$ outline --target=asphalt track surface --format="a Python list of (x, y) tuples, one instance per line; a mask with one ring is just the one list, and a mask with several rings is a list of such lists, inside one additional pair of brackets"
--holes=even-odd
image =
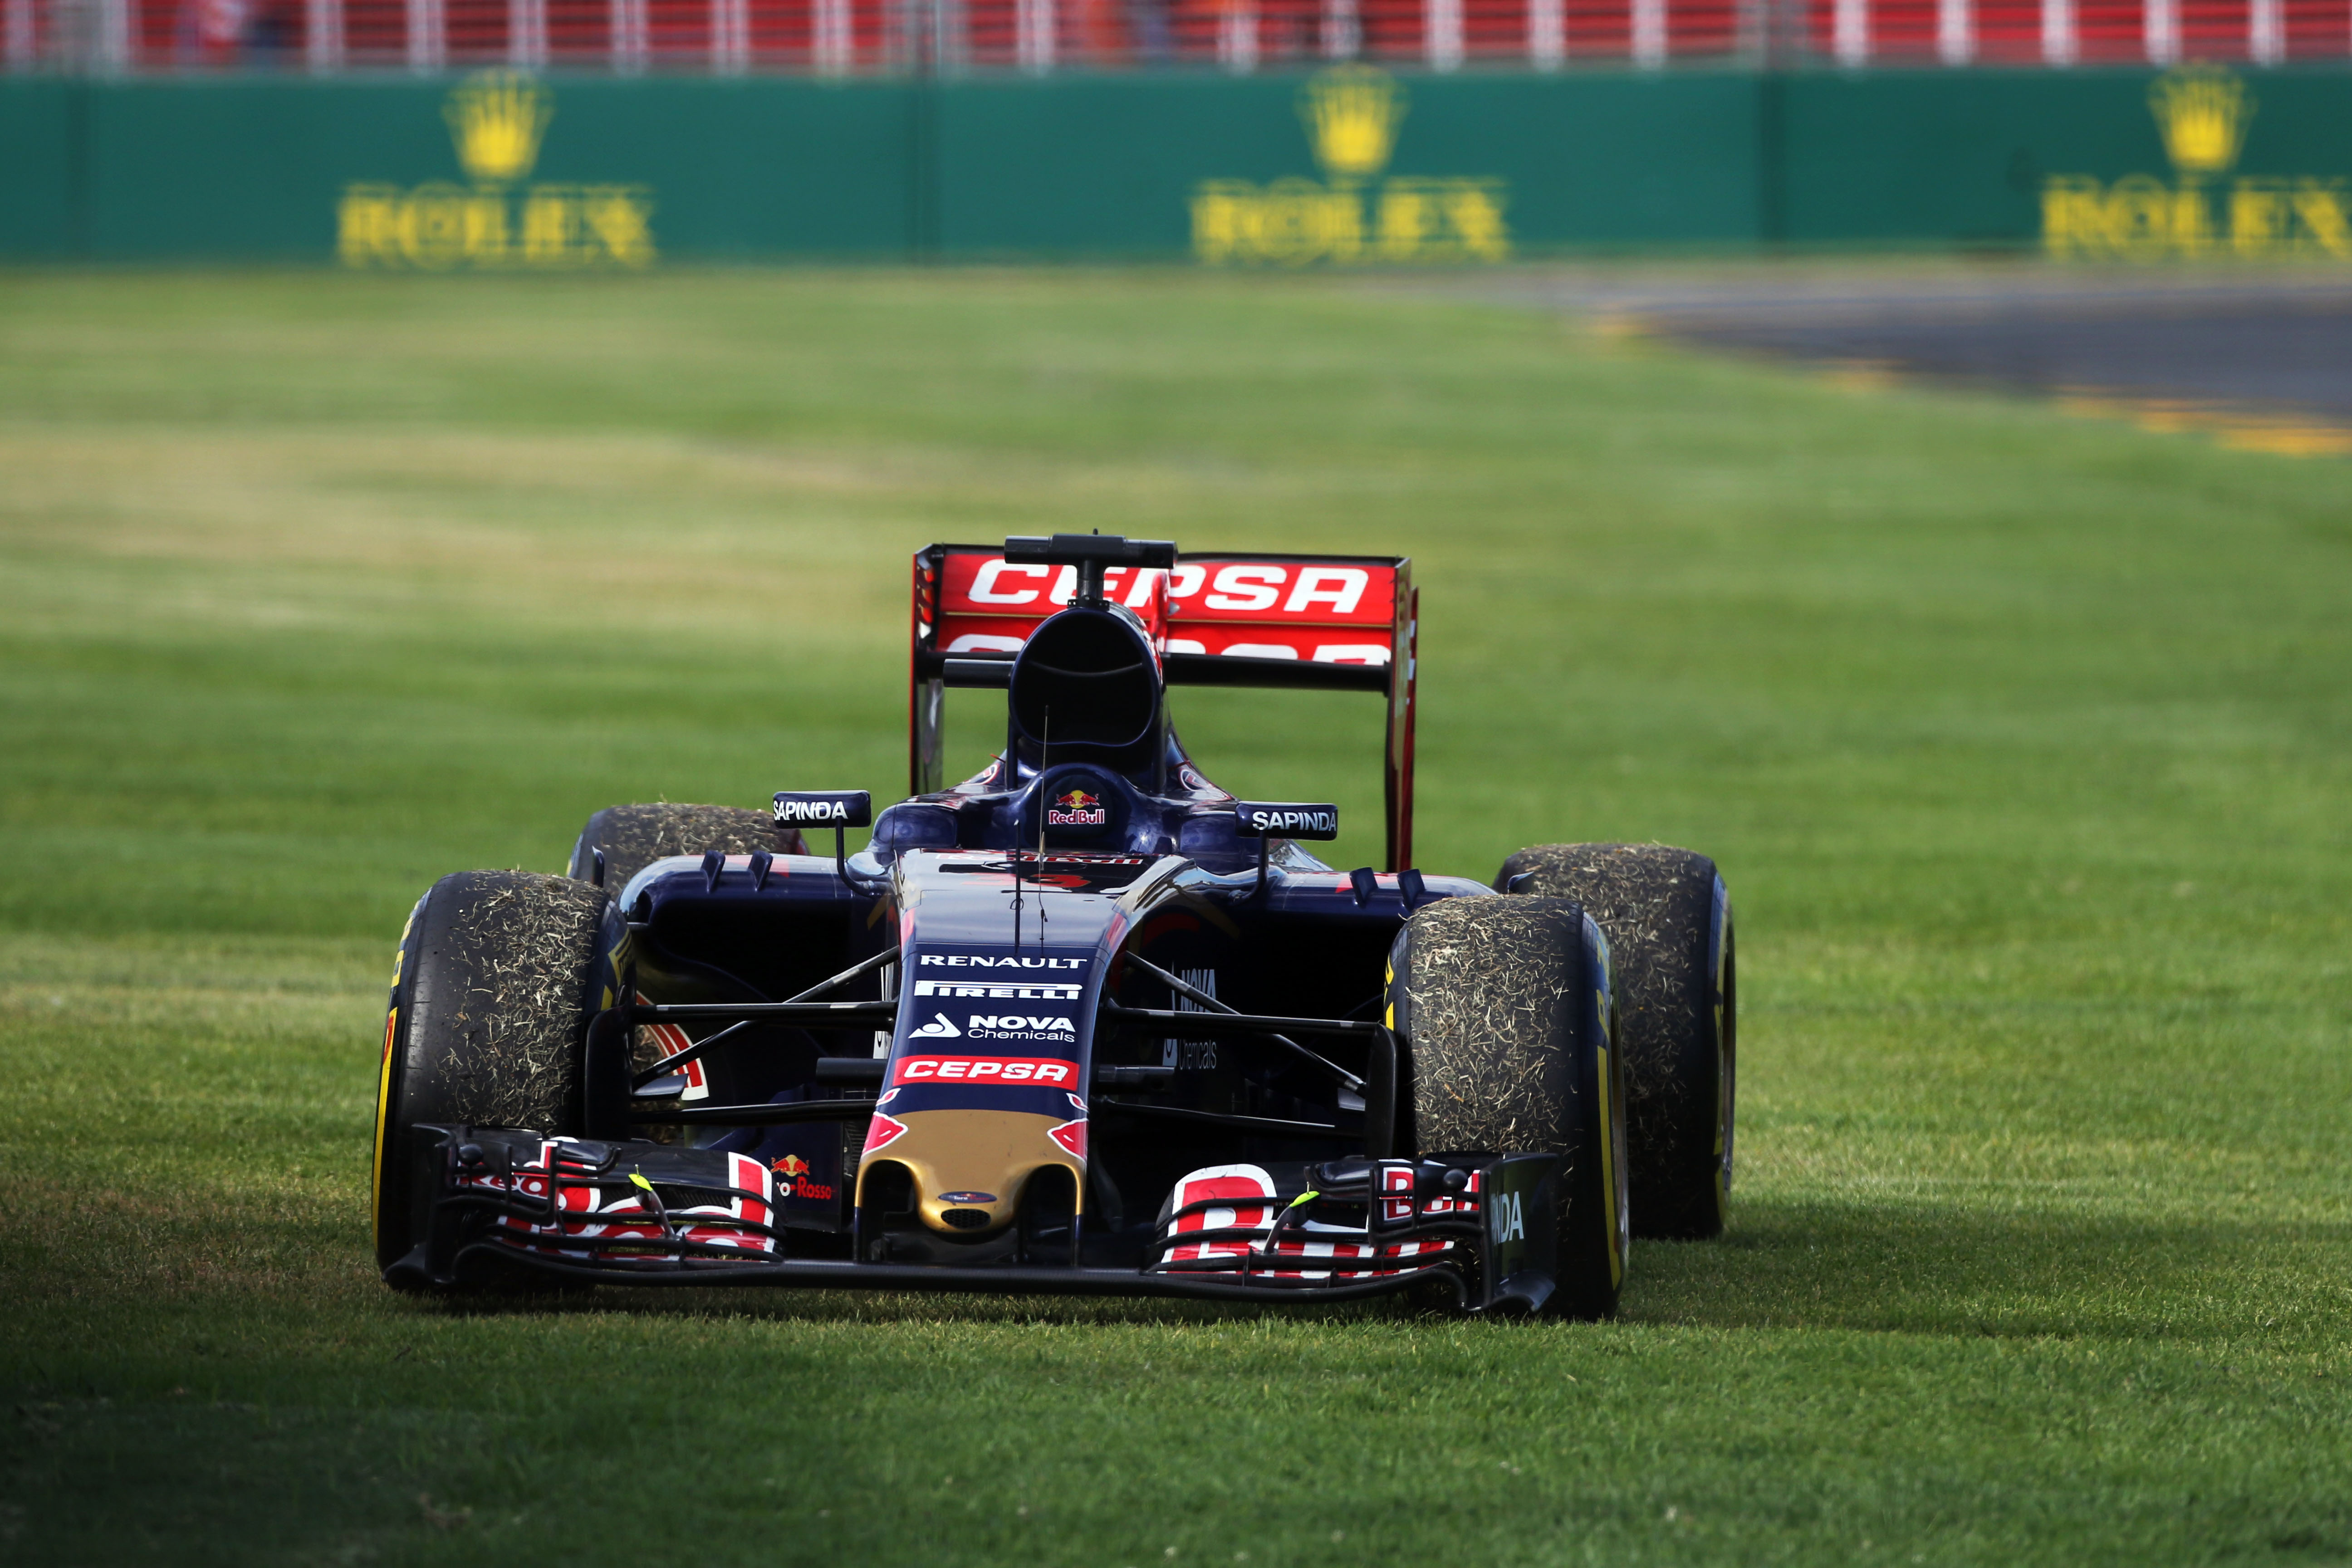
[(1737, 353), (1855, 366), (1990, 389), (2170, 400), (2306, 416), (2329, 424), (2352, 426), (2352, 268), (2327, 272), (2108, 270), (2013, 262), (1991, 265), (1777, 263), (1644, 270), (1629, 268), (1535, 269), (1441, 286), (1511, 302), (1553, 309), (1660, 337)]

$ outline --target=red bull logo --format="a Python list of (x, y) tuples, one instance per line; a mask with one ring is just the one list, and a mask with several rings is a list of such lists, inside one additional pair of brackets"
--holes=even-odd
[(796, 1154), (789, 1154), (772, 1163), (772, 1169), (779, 1178), (777, 1184), (779, 1197), (832, 1202), (836, 1190), (833, 1184), (811, 1180), (809, 1174), (812, 1168), (808, 1162)]
[(1108, 823), (1108, 814), (1100, 798), (1082, 789), (1075, 788), (1050, 800), (1046, 813), (1046, 822), (1048, 826), (1101, 826)]

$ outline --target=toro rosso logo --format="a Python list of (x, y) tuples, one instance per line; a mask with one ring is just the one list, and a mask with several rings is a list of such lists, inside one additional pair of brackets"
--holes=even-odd
[(835, 1188), (832, 1184), (814, 1181), (810, 1178), (811, 1165), (796, 1154), (789, 1154), (771, 1163), (780, 1196), (830, 1202), (835, 1197)]
[(1108, 822), (1108, 813), (1100, 797), (1081, 789), (1075, 788), (1050, 800), (1046, 813), (1046, 825), (1054, 826), (1101, 826)]
[(1075, 1082), (1076, 1063), (1057, 1058), (977, 1058), (949, 1056), (911, 1056), (901, 1058), (893, 1068), (892, 1085), (909, 1083), (956, 1082), (979, 1083), (1029, 1083), (1065, 1088)]

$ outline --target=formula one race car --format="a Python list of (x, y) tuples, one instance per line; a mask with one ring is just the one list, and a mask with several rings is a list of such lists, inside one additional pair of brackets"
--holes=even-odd
[[(1547, 845), (1511, 855), (1492, 886), (1411, 868), (1416, 604), (1406, 559), (1226, 554), (1181, 560), (1168, 542), (1063, 534), (924, 550), (915, 557), (910, 798), (875, 816), (862, 791), (784, 791), (766, 812), (717, 806), (620, 805), (590, 818), (565, 877), (482, 871), (445, 877), (416, 904), (402, 939), (383, 1047), (373, 1186), (377, 1259), (395, 1288), (444, 1289), (537, 1279), (1117, 1293), (1300, 1302), (1412, 1290), (1470, 1311), (1609, 1314), (1618, 1300), (1630, 1235), (1701, 1238), (1721, 1230), (1732, 1158), (1736, 966), (1727, 892), (1709, 858), (1658, 846)], [(1337, 834), (1332, 805), (1238, 800), (1202, 773), (1171, 728), (1166, 689), (1183, 683), (1381, 693), (1387, 699), (1387, 870), (1334, 871), (1304, 847)], [(969, 780), (943, 788), (940, 742), (946, 688), (1005, 690), (1005, 748)]]

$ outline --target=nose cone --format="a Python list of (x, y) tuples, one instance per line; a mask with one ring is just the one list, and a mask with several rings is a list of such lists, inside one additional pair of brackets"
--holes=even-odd
[(1083, 1157), (1072, 1151), (1085, 1146), (1066, 1131), (1069, 1124), (1049, 1116), (1013, 1111), (946, 1110), (909, 1112), (893, 1120), (905, 1130), (877, 1146), (871, 1139), (859, 1168), (857, 1203), (865, 1204), (867, 1175), (878, 1163), (894, 1162), (907, 1168), (913, 1179), (917, 1213), (924, 1227), (943, 1237), (971, 1239), (995, 1234), (1016, 1218), (1022, 1193), (1039, 1169), (1056, 1166), (1070, 1172), (1077, 1193), (1085, 1192)]

